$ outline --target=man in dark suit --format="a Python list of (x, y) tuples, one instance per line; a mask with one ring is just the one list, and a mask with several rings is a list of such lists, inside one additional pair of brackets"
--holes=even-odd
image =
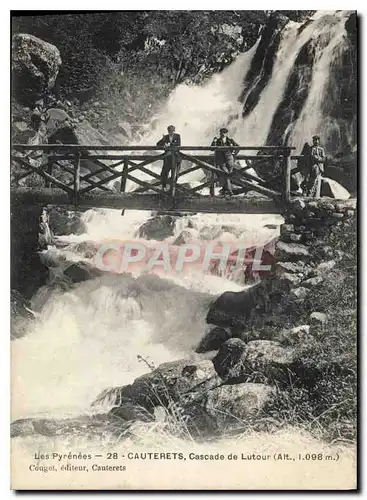
[[(157, 143), (157, 146), (163, 146), (168, 149), (173, 146), (181, 146), (181, 139), (179, 134), (175, 133), (175, 126), (171, 125), (167, 127), (168, 134), (164, 135)], [(161, 173), (161, 179), (162, 189), (165, 191), (170, 188), (167, 185), (168, 176), (171, 171), (171, 175), (175, 174), (172, 170), (172, 156), (171, 152), (167, 152), (163, 162), (163, 165)], [(175, 159), (176, 167), (178, 170), (181, 160), (181, 159), (178, 151), (173, 154)]]
[[(215, 165), (219, 168), (224, 172), (228, 174), (232, 172), (234, 167), (234, 156), (238, 155), (238, 150), (229, 149), (225, 151), (215, 151)], [(232, 146), (239, 146), (234, 140), (228, 137), (228, 129), (224, 128), (220, 128), (220, 137), (214, 137), (211, 146), (228, 146), (229, 148)], [(226, 194), (231, 195), (233, 194), (230, 180), (227, 176), (223, 174), (219, 176), (219, 179), (221, 186), (220, 194)]]

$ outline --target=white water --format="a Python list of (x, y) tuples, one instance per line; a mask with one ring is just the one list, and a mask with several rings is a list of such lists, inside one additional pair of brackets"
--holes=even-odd
[[(33, 324), (27, 337), (12, 342), (13, 372), (13, 419), (42, 413), (56, 415), (64, 415), (73, 412), (87, 411), (95, 396), (104, 388), (128, 383), (147, 370), (146, 365), (138, 362), (137, 355), (141, 355), (156, 365), (166, 361), (190, 355), (208, 327), (204, 320), (210, 302), (215, 295), (227, 290), (242, 289), (236, 283), (217, 277), (192, 274), (166, 281), (154, 276), (136, 279), (121, 276), (104, 278), (79, 284), (66, 293), (51, 294), (43, 307), (39, 318)], [(220, 127), (227, 124), (231, 115), (241, 114), (242, 104), (237, 100), (256, 48), (253, 47), (219, 75), (215, 75), (207, 84), (199, 87), (182, 84), (177, 87), (160, 113), (153, 133), (143, 139), (142, 144), (155, 143), (165, 131), (168, 124), (173, 123), (181, 135), (183, 144), (198, 145), (209, 143)], [(324, 33), (329, 25), (320, 19), (297, 36), (298, 23), (290, 23), (285, 30), (272, 76), (258, 104), (246, 120), (238, 119), (232, 122), (231, 131), (237, 142), (260, 145), (264, 142), (275, 110), (282, 97), (287, 80), (298, 51), (310, 37)], [(149, 213), (132, 211), (122, 218), (120, 211), (103, 210), (87, 212), (87, 232), (83, 235), (63, 238), (70, 242), (89, 240), (100, 242), (110, 238), (125, 239), (134, 237), (139, 226), (149, 217)], [(319, 122), (319, 102), (316, 98), (316, 85), (325, 82), (333, 51), (342, 41), (340, 22), (335, 21), (331, 28), (330, 41), (324, 54), (321, 50), (314, 68), (313, 84), (304, 115), (300, 119), (300, 128), (295, 127), (294, 141), (315, 128)], [(215, 224), (235, 224), (243, 226), (246, 242), (267, 242), (276, 233), (262, 226), (269, 223), (281, 223), (277, 216), (197, 215), (192, 218), (198, 229)], [(179, 234), (182, 222), (178, 222), (175, 235)], [(190, 181), (197, 180), (194, 173)]]
[(298, 119), (291, 127), (291, 132), (289, 142), (297, 148), (297, 152), (301, 150), (306, 138), (311, 140), (312, 135), (317, 134), (321, 135), (325, 143), (333, 132), (330, 128), (322, 113), (323, 105), (323, 101), (328, 98), (325, 95), (325, 89), (330, 76), (331, 69), (336, 59), (340, 58), (347, 42), (346, 33), (344, 26), (346, 20), (350, 14), (350, 12), (344, 11), (321, 16), (317, 19), (317, 29), (312, 34), (312, 39), (316, 49), (314, 67), (312, 75), (312, 79), (306, 102)]

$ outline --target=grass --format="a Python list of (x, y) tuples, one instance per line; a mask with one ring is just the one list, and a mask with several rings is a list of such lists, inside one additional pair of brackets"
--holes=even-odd
[(309, 340), (298, 345), (297, 350), (298, 365), (303, 368), (302, 385), (291, 386), (269, 411), (277, 419), (286, 424), (301, 425), (318, 437), (332, 441), (355, 441), (357, 433), (357, 257), (356, 218), (334, 227), (325, 244), (342, 253), (342, 257), (325, 278), (321, 286), (315, 287), (306, 302), (298, 320), (300, 325), (309, 323), (309, 314), (314, 311), (327, 313), (327, 323), (316, 327), (311, 326), (311, 336)]

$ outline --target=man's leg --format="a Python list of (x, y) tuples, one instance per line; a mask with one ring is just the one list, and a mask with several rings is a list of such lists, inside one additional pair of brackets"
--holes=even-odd
[(321, 188), (322, 174), (320, 168), (319, 170), (316, 178), (315, 185), (315, 196), (316, 198), (320, 198), (321, 196)]
[(221, 189), (220, 188), (219, 194), (224, 194), (226, 189), (225, 177), (225, 173), (224, 172), (225, 167), (223, 164), (219, 164), (219, 162), (216, 166), (221, 170), (221, 173), (218, 173), (218, 182)]
[[(226, 168), (226, 172), (230, 175), (233, 171), (234, 167), (234, 161), (233, 156), (230, 156), (227, 160)], [(229, 177), (227, 175), (226, 180), (226, 190), (229, 194), (233, 194), (232, 189), (231, 181)]]
[(161, 173), (161, 180), (162, 188), (165, 189), (167, 184), (168, 175), (171, 168), (171, 163), (167, 157), (163, 162), (163, 165)]
[[(313, 164), (311, 168), (311, 172), (309, 180), (310, 184), (309, 183), (310, 187), (308, 195), (311, 197), (318, 197), (318, 187), (319, 179), (317, 178), (321, 177), (319, 172), (319, 167), (317, 164)], [(321, 185), (321, 178), (320, 179), (320, 187)]]

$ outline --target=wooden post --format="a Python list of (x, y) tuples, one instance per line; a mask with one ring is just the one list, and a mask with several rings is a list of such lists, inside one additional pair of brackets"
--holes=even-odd
[(171, 152), (171, 177), (170, 190), (170, 194), (173, 200), (175, 197), (176, 188), (177, 170), (176, 153), (174, 149), (172, 147)]
[[(129, 164), (127, 159), (124, 159), (123, 169), (121, 179), (120, 188), (120, 192), (124, 192), (126, 191), (126, 187), (128, 171)], [(125, 210), (124, 208), (121, 212), (121, 215), (124, 216)]]
[(291, 149), (285, 149), (284, 152), (284, 163), (285, 185), (285, 201), (288, 202), (290, 201), (291, 179)]
[[(47, 166), (47, 172), (51, 177), (53, 173), (53, 160), (48, 157)], [(45, 187), (49, 188), (52, 187), (50, 180), (46, 179), (45, 183)]]
[[(214, 196), (215, 194), (215, 174), (214, 172), (210, 172), (210, 180), (209, 191), (211, 196)], [(216, 164), (214, 159), (214, 167), (216, 167)]]
[(78, 206), (78, 199), (80, 187), (80, 155), (79, 150), (76, 154), (75, 166), (74, 173), (74, 204)]

